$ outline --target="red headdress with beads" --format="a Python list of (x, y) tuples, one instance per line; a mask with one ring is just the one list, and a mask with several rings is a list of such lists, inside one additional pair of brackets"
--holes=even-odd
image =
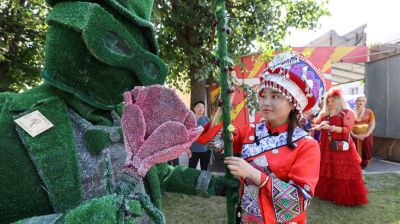
[(324, 94), (326, 86), (326, 82), (324, 77), (318, 69), (306, 58), (302, 55), (292, 52), (282, 53), (275, 56), (260, 76), (260, 88), (271, 88), (282, 93), (290, 101), (294, 103), (295, 107), (299, 112), (306, 111), (312, 108)]

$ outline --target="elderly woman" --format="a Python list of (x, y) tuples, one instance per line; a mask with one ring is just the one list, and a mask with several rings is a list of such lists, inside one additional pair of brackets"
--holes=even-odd
[(350, 134), (354, 124), (354, 112), (348, 108), (348, 106), (344, 99), (342, 91), (338, 89), (331, 89), (325, 98), (323, 108), (318, 118), (318, 128), (321, 132), (320, 146), (321, 152), (321, 162), (319, 180), (315, 195), (322, 199), (331, 201), (336, 204), (340, 205), (353, 206), (364, 204), (368, 202), (366, 195), (367, 193), (362, 176), (360, 164), (361, 161), (351, 137)]
[(375, 117), (373, 111), (364, 107), (367, 101), (367, 97), (361, 96), (356, 99), (356, 108), (355, 112), (356, 112), (355, 124), (352, 130), (351, 135), (356, 144), (357, 151), (362, 159), (361, 166), (364, 170), (367, 166), (372, 157), (373, 137), (372, 133), (375, 127)]

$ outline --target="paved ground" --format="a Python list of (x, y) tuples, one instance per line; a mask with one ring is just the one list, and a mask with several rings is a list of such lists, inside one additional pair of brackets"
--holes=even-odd
[[(400, 173), (400, 163), (397, 163), (384, 160), (376, 158), (374, 158), (364, 171), (362, 172), (366, 174), (381, 173), (389, 173), (391, 172)], [(212, 162), (209, 167), (209, 171), (216, 172), (224, 172), (224, 166), (222, 160), (222, 156), (221, 158), (217, 158), (217, 160), (212, 160)], [(180, 165), (182, 165), (187, 166), (188, 162), (188, 157), (187, 159), (186, 155), (181, 155), (179, 159), (180, 161)], [(197, 167), (199, 170), (199, 165)]]
[(362, 172), (367, 174), (370, 173), (384, 173), (393, 172), (400, 173), (400, 163), (397, 163), (384, 160), (376, 158), (373, 158), (371, 162), (366, 168), (366, 169)]

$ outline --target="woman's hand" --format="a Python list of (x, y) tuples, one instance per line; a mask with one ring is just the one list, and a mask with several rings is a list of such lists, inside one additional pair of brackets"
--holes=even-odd
[(331, 124), (330, 126), (327, 122), (326, 124), (324, 124), (320, 127), (323, 129), (327, 130), (331, 129)]
[(320, 122), (321, 127), (323, 125), (329, 124), (329, 122), (327, 121), (324, 121)]
[(243, 159), (238, 157), (226, 157), (224, 161), (230, 171), (233, 175), (245, 178), (247, 178), (251, 179), (254, 183), (258, 185), (260, 184), (261, 173), (262, 172), (253, 167), (253, 166)]
[(362, 140), (363, 141), (365, 137), (366, 136), (362, 134), (356, 135), (358, 134), (352, 134), (353, 137), (359, 140)]
[(192, 157), (192, 153), (191, 150), (187, 150), (185, 153), (188, 158), (191, 158)]
[(319, 126), (317, 130), (319, 129), (319, 130), (323, 129), (327, 130), (328, 129), (329, 130), (331, 126), (330, 126), (328, 121), (322, 121)]
[(314, 130), (321, 131), (321, 129), (326, 129), (323, 127), (329, 123), (326, 121), (322, 121), (322, 122), (314, 124), (311, 130)]
[(321, 125), (318, 125), (314, 127), (310, 130), (314, 130), (321, 131), (322, 127)]
[(362, 134), (358, 135), (358, 138), (363, 141), (367, 136), (365, 134)]

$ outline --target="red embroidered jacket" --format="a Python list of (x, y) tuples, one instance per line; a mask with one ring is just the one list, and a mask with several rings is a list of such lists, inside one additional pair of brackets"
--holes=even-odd
[[(259, 188), (250, 183), (241, 179), (242, 184), (241, 191), (241, 204), (243, 212), (259, 218), (260, 223), (305, 223), (306, 217), (306, 209), (313, 194), (318, 181), (320, 164), (320, 152), (318, 144), (314, 139), (310, 137), (300, 128), (295, 128), (292, 138), (297, 147), (291, 150), (286, 144), (288, 124), (275, 128), (271, 128), (266, 122), (258, 124), (252, 124), (243, 126), (237, 129), (234, 133), (233, 149), (234, 153), (241, 153), (241, 157), (258, 169), (271, 177), (263, 187)], [(209, 142), (218, 132), (223, 125), (221, 123), (210, 129), (208, 124), (204, 131), (197, 141), (202, 144)], [(246, 216), (241, 219), (245, 224), (248, 220), (243, 220)], [(256, 199), (253, 195), (259, 195)]]

